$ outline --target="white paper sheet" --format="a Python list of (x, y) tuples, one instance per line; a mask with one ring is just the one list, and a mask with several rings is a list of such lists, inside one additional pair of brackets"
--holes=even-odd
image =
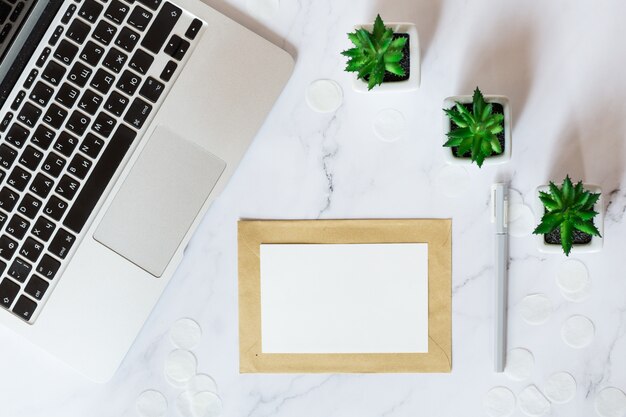
[(419, 353), (428, 351), (428, 245), (424, 243), (404, 244), (263, 244), (260, 249), (262, 352), (267, 353)]

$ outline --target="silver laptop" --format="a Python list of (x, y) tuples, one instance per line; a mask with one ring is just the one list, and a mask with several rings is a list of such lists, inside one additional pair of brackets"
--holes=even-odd
[(106, 381), (114, 374), (178, 265), (195, 226), (225, 184), (289, 78), (293, 65), (291, 56), (197, 0), (0, 0), (0, 322), (95, 381)]

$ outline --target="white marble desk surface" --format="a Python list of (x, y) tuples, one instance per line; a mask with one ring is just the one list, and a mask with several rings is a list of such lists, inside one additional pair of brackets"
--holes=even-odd
[[(164, 358), (172, 348), (166, 336), (171, 323), (184, 315), (197, 319), (205, 331), (198, 349), (199, 371), (215, 376), (224, 402), (224, 416), (283, 417), (483, 416), (482, 395), (494, 385), (506, 385), (517, 393), (530, 382), (540, 386), (552, 372), (568, 370), (580, 384), (574, 402), (552, 408), (552, 416), (593, 416), (593, 393), (610, 384), (626, 390), (626, 280), (624, 250), (626, 246), (626, 190), (621, 188), (624, 180), (626, 125), (626, 4), (619, 0), (600, 2), (582, 1), (448, 0), (283, 0), (279, 11), (272, 19), (258, 19), (247, 10), (244, 0), (207, 0), (211, 5), (297, 55), (295, 74), (231, 181), (202, 222), (177, 273), (113, 380), (105, 386), (91, 383), (27, 343), (0, 328), (0, 417), (37, 417), (134, 416), (136, 395), (149, 387), (164, 391), (170, 402), (169, 415), (177, 415), (172, 405), (180, 390), (169, 387), (163, 376)], [(242, 375), (238, 374), (236, 222), (239, 217), (282, 218), (423, 217), (453, 217), (453, 373), (446, 375)], [(608, 204), (604, 248), (600, 254), (577, 257), (587, 264), (593, 280), (593, 297), (581, 304), (566, 302), (560, 295), (553, 276), (564, 256), (540, 255), (532, 237), (511, 240), (509, 344), (530, 348), (537, 361), (532, 379), (518, 384), (492, 372), (492, 233), (488, 212), (489, 186), (495, 179), (509, 177), (528, 203), (532, 201), (534, 188), (551, 178), (560, 179), (566, 174), (603, 186)], [(448, 198), (433, 186), (435, 174), (444, 164), (441, 154), (441, 107), (444, 96), (470, 92), (477, 84), (487, 93), (509, 95), (514, 110), (513, 162), (503, 167), (471, 168), (471, 189), (460, 198)], [(339, 52), (348, 46), (345, 35), (355, 23), (371, 21), (379, 11), (386, 20), (416, 22), (422, 43), (422, 88), (412, 94), (362, 95), (353, 92)], [(334, 78), (344, 87), (344, 105), (334, 114), (314, 114), (303, 101), (306, 85), (318, 78)], [(596, 338), (590, 347), (577, 351), (566, 346), (558, 335), (562, 321), (571, 314), (586, 314), (596, 323)], [(407, 133), (397, 143), (382, 143), (372, 134), (371, 119), (382, 109), (393, 107), (403, 112), (408, 122)], [(520, 319), (518, 304), (525, 295), (536, 292), (547, 293), (557, 309), (548, 323), (531, 327)]]

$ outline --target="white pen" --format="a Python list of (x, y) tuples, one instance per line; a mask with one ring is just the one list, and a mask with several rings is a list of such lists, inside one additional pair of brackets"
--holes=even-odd
[(506, 354), (507, 318), (507, 290), (508, 284), (507, 280), (508, 264), (508, 185), (501, 183), (493, 184), (492, 191), (492, 220), (495, 224), (495, 298), (495, 313), (494, 317), (495, 323), (494, 342), (495, 372), (503, 372), (505, 366)]

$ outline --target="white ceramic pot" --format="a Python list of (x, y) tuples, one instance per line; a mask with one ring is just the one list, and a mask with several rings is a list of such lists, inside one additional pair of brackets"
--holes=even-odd
[[(593, 236), (590, 242), (586, 244), (577, 244), (573, 245), (570, 254), (592, 253), (600, 251), (603, 247), (604, 223), (603, 200), (602, 191), (600, 187), (595, 185), (583, 184), (585, 190), (595, 193), (600, 193), (600, 197), (594, 206), (594, 210), (599, 213), (594, 219), (594, 224), (598, 229), (602, 237)], [(536, 235), (538, 248), (540, 252), (547, 253), (563, 253), (562, 246), (557, 244), (549, 244), (545, 242), (544, 235)], [(535, 199), (535, 211), (537, 226), (540, 222), (545, 210), (543, 204), (538, 197), (540, 191), (549, 192), (549, 185), (544, 185), (537, 188)]]
[[(409, 65), (410, 71), (410, 75), (408, 79), (403, 81), (388, 82), (384, 82), (380, 85), (376, 86), (371, 90), (368, 90), (366, 82), (357, 78), (355, 73), (353, 80), (353, 87), (355, 91), (364, 93), (373, 92), (405, 92), (417, 90), (420, 84), (420, 50), (418, 33), (415, 25), (410, 23), (385, 23), (385, 26), (391, 28), (396, 34), (405, 33), (409, 35), (409, 47), (410, 61)], [(355, 29), (363, 28), (371, 32), (373, 29), (373, 24), (357, 25)]]
[[(485, 158), (483, 165), (493, 165), (505, 163), (511, 159), (512, 149), (512, 124), (511, 107), (507, 96), (491, 95), (484, 95), (486, 103), (496, 103), (502, 105), (504, 116), (504, 150), (502, 154)], [(455, 157), (450, 147), (442, 147), (445, 161), (450, 164), (469, 165), (473, 163), (470, 158), (463, 158)], [(472, 103), (474, 97), (468, 94), (463, 96), (454, 96), (446, 98), (443, 105), (446, 110), (454, 106), (457, 101), (463, 104)], [(447, 115), (443, 112), (444, 144), (448, 139), (447, 134), (451, 129), (451, 121)]]

